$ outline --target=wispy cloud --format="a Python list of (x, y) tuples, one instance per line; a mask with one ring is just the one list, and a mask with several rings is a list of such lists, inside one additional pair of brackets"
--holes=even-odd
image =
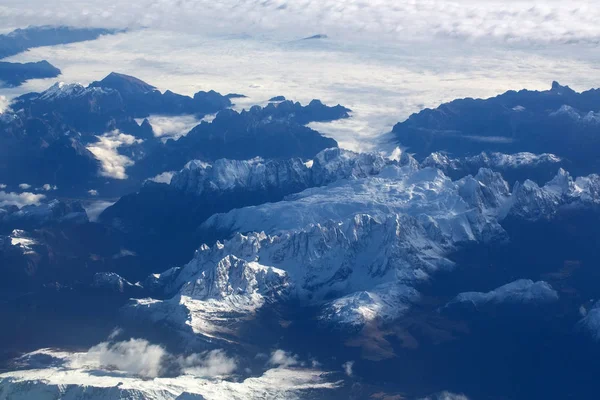
[(27, 205), (38, 205), (46, 196), (42, 194), (36, 194), (28, 192), (19, 193), (0, 191), (0, 206), (15, 205), (20, 208)]
[(173, 116), (169, 116), (151, 115), (148, 119), (153, 129), (155, 136), (160, 137), (177, 139), (188, 134), (191, 129), (198, 125), (201, 121), (193, 115)]
[[(88, 204), (84, 206), (85, 209), (88, 216), (89, 220), (93, 222), (96, 221), (102, 212), (114, 204), (114, 202), (99, 200)], [(88, 192), (95, 192), (93, 189)]]
[(236, 360), (227, 356), (223, 350), (218, 349), (199, 354), (194, 354), (177, 360), (180, 365), (182, 370), (186, 374), (202, 377), (208, 377), (229, 376), (237, 370), (238, 366)]
[(128, 146), (141, 143), (144, 140), (137, 139), (133, 136), (125, 134), (116, 130), (98, 137), (98, 142), (88, 146), (88, 150), (101, 162), (101, 169), (100, 174), (103, 176), (118, 179), (127, 179), (126, 168), (133, 165), (134, 161), (118, 152), (119, 147)]
[(466, 396), (462, 394), (458, 394), (446, 391), (433, 395), (422, 399), (420, 400), (470, 400)]
[[(87, 352), (75, 354), (70, 361), (70, 368), (98, 368), (119, 371), (128, 375), (150, 378), (154, 378), (162, 376), (175, 376), (183, 374), (205, 378), (222, 377), (228, 376), (235, 372), (238, 367), (235, 359), (230, 357), (222, 350), (214, 350), (183, 356), (177, 356), (173, 355), (160, 345), (152, 344), (146, 340), (133, 338), (126, 341), (114, 342), (103, 342), (90, 348)], [(122, 331), (116, 330), (111, 333), (109, 339), (113, 339), (121, 335)]]
[(343, 364), (342, 367), (346, 375), (350, 377), (353, 375), (353, 371), (354, 361), (348, 361)]
[(163, 364), (168, 354), (162, 346), (151, 344), (148, 341), (139, 339), (130, 339), (129, 341), (114, 343), (104, 342), (90, 348), (87, 353), (84, 353), (73, 362), (73, 366), (77, 368), (88, 367), (94, 367), (114, 369), (128, 373), (137, 376), (152, 378), (159, 376), (163, 370)]
[(168, 184), (170, 183), (172, 178), (175, 173), (175, 171), (167, 171), (160, 174), (159, 174), (152, 178), (148, 179), (149, 180), (158, 183), (164, 183)]
[(273, 366), (282, 367), (290, 367), (295, 366), (300, 364), (298, 356), (286, 351), (280, 349), (276, 349), (278, 350), (273, 351), (269, 359), (268, 364)]

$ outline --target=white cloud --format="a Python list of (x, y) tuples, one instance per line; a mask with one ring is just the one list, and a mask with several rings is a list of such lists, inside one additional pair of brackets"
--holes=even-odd
[(420, 400), (470, 400), (466, 396), (462, 394), (458, 394), (446, 391), (445, 391), (435, 395), (426, 397)]
[(87, 191), (88, 194), (92, 196), (98, 196), (99, 194), (99, 192), (98, 191), (94, 189), (91, 189)]
[(16, 205), (20, 208), (27, 205), (37, 205), (47, 196), (40, 194), (36, 194), (28, 192), (19, 193), (0, 191), (0, 206), (12, 205)]
[(122, 328), (116, 327), (111, 332), (108, 337), (108, 340), (111, 341), (115, 339), (123, 333), (123, 332)]
[[(418, 40), (451, 37), (463, 40), (491, 40), (503, 42), (549, 43), (598, 42), (600, 38), (600, 26), (596, 23), (600, 16), (600, 10), (594, 0), (567, 2), (556, 0), (510, 1), (490, 0), (483, 2), (476, 0), (431, 0), (392, 2), (384, 0), (304, 0), (300, 1), (282, 0), (263, 1), (259, 0), (190, 0), (176, 3), (166, 0), (136, 0), (125, 4), (116, 0), (107, 0), (100, 3), (89, 0), (32, 0), (27, 2), (6, 0), (0, 8), (0, 21), (2, 26), (51, 24), (90, 25), (121, 27), (148, 27), (195, 33), (242, 34), (248, 32), (259, 34), (278, 34), (284, 37), (301, 37), (319, 33), (352, 39), (399, 40)], [(43, 6), (46, 11), (40, 14), (39, 8)]]
[(126, 168), (135, 164), (129, 157), (122, 155), (118, 152), (119, 147), (129, 146), (143, 142), (143, 140), (134, 138), (134, 136), (125, 134), (116, 130), (97, 137), (99, 141), (88, 146), (87, 148), (101, 163), (101, 175), (115, 179), (127, 179)]
[(5, 184), (0, 184), (0, 189), (6, 189), (7, 185)]
[(185, 374), (203, 378), (228, 377), (238, 369), (237, 362), (234, 358), (229, 358), (223, 350), (213, 350), (186, 356), (175, 356), (171, 354), (163, 347), (149, 342), (143, 339), (131, 339), (127, 341), (111, 342), (124, 332), (116, 327), (109, 336), (109, 341), (100, 343), (92, 347), (86, 353), (77, 353), (70, 359), (70, 368), (85, 369), (99, 368), (109, 370), (116, 370), (136, 377), (152, 378)]
[(160, 174), (159, 174), (152, 178), (148, 179), (149, 180), (158, 183), (164, 183), (168, 184), (170, 183), (172, 178), (175, 173), (175, 171), (167, 171)]
[(348, 361), (343, 364), (342, 367), (343, 368), (346, 375), (350, 377), (353, 375), (353, 371), (354, 361)]
[(22, 183), (18, 185), (21, 190), (26, 190), (31, 188), (31, 185), (26, 183)]
[(238, 369), (236, 360), (227, 356), (223, 350), (213, 350), (200, 354), (195, 354), (179, 359), (179, 363), (183, 373), (201, 377), (210, 377), (229, 376)]
[(164, 348), (158, 345), (154, 345), (145, 340), (139, 339), (131, 339), (127, 341), (115, 343), (104, 342), (94, 346), (73, 361), (73, 366), (77, 368), (91, 368), (95, 367), (107, 369), (114, 369), (125, 372), (132, 375), (149, 378), (153, 378), (158, 376), (162, 373), (164, 360), (168, 354)]
[(280, 349), (276, 349), (278, 350), (273, 351), (269, 360), (267, 364), (279, 367), (290, 367), (300, 365), (300, 363), (297, 355), (295, 355)]
[(160, 137), (177, 139), (188, 134), (191, 129), (198, 125), (201, 121), (193, 115), (173, 116), (167, 116), (153, 115), (147, 118), (152, 126), (155, 136)]
[(4, 95), (0, 95), (0, 114), (4, 113), (4, 110), (8, 107), (10, 103), (9, 99), (5, 96)]
[(103, 211), (114, 204), (114, 202), (112, 202), (99, 200), (85, 205), (84, 206), (87, 214), (90, 221), (95, 222)]
[(37, 190), (49, 191), (53, 191), (58, 189), (58, 187), (56, 185), (44, 184), (41, 188), (37, 188)]

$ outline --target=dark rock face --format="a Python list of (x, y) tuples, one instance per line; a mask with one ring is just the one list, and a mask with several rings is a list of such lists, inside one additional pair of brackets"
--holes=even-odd
[[(263, 108), (257, 106), (239, 113), (227, 109), (232, 105), (230, 98), (214, 91), (200, 92), (191, 97), (168, 91), (162, 93), (153, 86), (135, 77), (113, 72), (103, 79), (87, 85), (57, 83), (42, 93), (30, 93), (16, 98), (0, 120), (0, 183), (15, 185), (24, 182), (36, 185), (50, 184), (58, 186), (64, 194), (79, 195), (100, 186), (104, 195), (118, 196), (138, 188), (144, 180), (166, 171), (179, 170), (189, 161), (194, 159), (213, 160), (221, 158), (246, 159), (257, 157), (273, 158), (312, 157), (325, 148), (336, 147), (338, 143), (303, 125), (315, 121), (329, 121), (349, 117), (350, 110), (342, 106), (328, 107), (316, 99), (306, 106), (288, 101), (269, 105)], [(102, 136), (108, 134), (134, 136), (127, 145), (117, 145), (117, 154), (137, 164), (127, 170), (128, 178), (116, 183), (100, 176), (100, 162), (90, 151), (91, 146), (102, 146)], [(219, 113), (212, 123), (201, 123), (186, 136), (165, 142), (155, 136), (153, 128), (147, 117), (154, 115), (178, 116), (192, 114), (199, 118), (211, 113)]]
[(0, 233), (11, 233), (14, 229), (27, 230), (37, 229), (48, 226), (53, 226), (63, 224), (83, 224), (89, 222), (86, 211), (79, 202), (68, 202), (56, 200), (50, 202), (38, 205), (33, 205), (25, 206), (20, 209), (15, 206), (10, 206), (0, 207)]
[(337, 146), (337, 141), (324, 137), (317, 132), (302, 125), (307, 122), (342, 118), (347, 117), (347, 109), (340, 106), (330, 107), (314, 101), (304, 107), (299, 103), (285, 102), (278, 105), (271, 104), (264, 108), (256, 106), (240, 113), (230, 110), (221, 111), (211, 123), (204, 122), (197, 126), (187, 135), (175, 141), (169, 140), (162, 149), (136, 164), (131, 170), (134, 175), (145, 173), (153, 176), (163, 171), (180, 170), (188, 161), (196, 159), (211, 161), (222, 158), (243, 160), (256, 157), (282, 159), (297, 157), (306, 159), (311, 158), (324, 149)]
[(413, 115), (406, 121), (396, 125), (393, 130), (398, 142), (422, 158), (435, 151), (444, 150), (455, 156), (474, 155), (483, 151), (489, 152), (496, 151), (506, 153), (513, 153), (526, 151), (534, 153), (553, 153), (572, 162), (571, 171), (577, 174), (585, 174), (595, 171), (600, 165), (597, 155), (600, 148), (600, 119), (597, 112), (600, 108), (600, 91), (595, 89), (580, 93), (554, 82), (551, 89), (546, 91), (510, 91), (491, 99), (460, 99), (442, 105), (436, 109), (427, 109)]
[(3, 86), (11, 87), (18, 86), (30, 79), (58, 77), (61, 73), (60, 70), (44, 60), (45, 61), (22, 63), (0, 62), (0, 82), (3, 82)]
[(113, 72), (102, 80), (91, 83), (89, 87), (107, 88), (115, 90), (120, 93), (123, 100), (126, 113), (133, 117), (146, 117), (151, 114), (165, 114), (169, 115), (188, 114), (195, 114), (201, 116), (219, 111), (232, 105), (230, 99), (214, 91), (197, 93), (192, 97), (181, 95), (168, 90), (163, 94), (154, 87), (135, 77)]
[(36, 26), (23, 29), (17, 29), (7, 34), (0, 35), (0, 59), (20, 53), (28, 49), (38, 47), (72, 43), (97, 39), (102, 35), (116, 34), (118, 30), (98, 28), (77, 28), (62, 26), (57, 27), (51, 26)]

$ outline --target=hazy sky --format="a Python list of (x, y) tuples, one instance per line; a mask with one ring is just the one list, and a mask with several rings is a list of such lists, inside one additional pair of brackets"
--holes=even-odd
[[(4, 0), (0, 6), (0, 26), (9, 27), (46, 24), (132, 28), (130, 32), (92, 42), (35, 49), (10, 59), (16, 61), (48, 60), (64, 72), (60, 80), (86, 83), (101, 78), (113, 70), (137, 76), (159, 87), (187, 94), (209, 89), (247, 94), (250, 98), (239, 102), (238, 108), (263, 103), (272, 96), (281, 95), (304, 102), (317, 97), (328, 103), (340, 103), (355, 110), (351, 120), (313, 126), (339, 140), (343, 146), (354, 149), (389, 148), (381, 143), (393, 124), (424, 107), (432, 107), (457, 97), (488, 97), (512, 88), (546, 89), (554, 79), (580, 90), (598, 86), (598, 41), (600, 37), (600, 6), (591, 1), (452, 1), (430, 0), (396, 1), (287, 0), (161, 1), (137, 0), (131, 1), (31, 0), (25, 1)], [(9, 97), (24, 91), (44, 89), (56, 80), (31, 81), (21, 89), (0, 92)], [(306, 41), (297, 40), (315, 34), (326, 34), (330, 39)]]

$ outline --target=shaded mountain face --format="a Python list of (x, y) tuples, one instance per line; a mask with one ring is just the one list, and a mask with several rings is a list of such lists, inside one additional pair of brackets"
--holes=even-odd
[(168, 91), (163, 94), (154, 87), (134, 77), (113, 72), (100, 81), (92, 82), (89, 87), (107, 88), (118, 91), (123, 99), (126, 113), (135, 118), (144, 118), (152, 114), (174, 115), (187, 114), (195, 114), (201, 117), (207, 114), (211, 114), (231, 106), (231, 101), (226, 97), (214, 91), (197, 93), (192, 97), (181, 95)]
[[(152, 86), (134, 77), (116, 73), (112, 73), (105, 78), (86, 87), (78, 84), (57, 83), (44, 92), (27, 94), (17, 98), (0, 119), (0, 152), (3, 156), (0, 162), (0, 182), (11, 185), (17, 185), (23, 182), (39, 186), (46, 184), (57, 186), (62, 193), (80, 196), (92, 189), (109, 196), (118, 196), (138, 188), (144, 180), (167, 171), (180, 170), (189, 160), (200, 159), (211, 161), (221, 158), (246, 159), (255, 157), (278, 158), (300, 157), (309, 159), (323, 149), (337, 146), (336, 142), (303, 125), (310, 122), (335, 120), (349, 117), (349, 110), (341, 106), (329, 107), (316, 100), (304, 107), (299, 103), (285, 102), (263, 108), (257, 107), (240, 113), (226, 109), (232, 105), (229, 98), (213, 91), (196, 93), (193, 97), (180, 95), (169, 91), (162, 93)], [(219, 113), (212, 123), (202, 122), (186, 136), (165, 142), (155, 135), (152, 125), (146, 118), (152, 115), (172, 116), (193, 115), (198, 119), (209, 113)]]
[(62, 72), (60, 70), (44, 60), (44, 61), (24, 63), (18, 63), (0, 62), (0, 85), (9, 87), (18, 86), (30, 79), (34, 79), (51, 78), (59, 76)]
[(436, 109), (427, 109), (411, 116), (404, 122), (397, 124), (393, 130), (399, 143), (417, 154), (417, 158), (423, 158), (435, 151), (447, 151), (454, 157), (473, 156), (483, 151), (509, 153), (524, 152), (539, 153), (551, 153), (572, 163), (571, 169), (576, 174), (587, 174), (599, 169), (598, 159), (596, 155), (600, 148), (599, 123), (600, 119), (597, 114), (600, 109), (600, 91), (594, 89), (580, 93), (554, 82), (551, 89), (546, 91), (510, 91), (491, 99), (460, 99), (442, 105)]
[[(18, 29), (7, 34), (0, 35), (0, 59), (8, 57), (28, 50), (37, 47), (72, 43), (90, 40), (94, 40), (103, 35), (116, 34), (117, 30), (97, 28), (81, 28), (44, 26)], [(43, 59), (37, 62), (20, 63), (0, 62), (0, 87), (13, 87), (18, 86), (30, 79), (54, 78), (60, 75), (62, 71)]]
[(348, 118), (347, 110), (340, 106), (328, 107), (319, 102), (312, 102), (307, 106), (303, 106), (298, 103), (285, 102), (278, 105), (271, 104), (264, 108), (256, 106), (247, 111), (238, 112), (231, 110), (221, 111), (211, 123), (203, 122), (194, 128), (185, 136), (175, 141), (169, 139), (160, 151), (155, 152), (132, 168), (132, 174), (148, 174), (152, 176), (165, 171), (179, 170), (189, 161), (194, 159), (213, 161), (222, 158), (243, 160), (255, 157), (282, 159), (293, 157), (308, 159), (313, 157), (324, 148), (337, 147), (337, 142), (333, 139), (324, 137), (318, 132), (303, 125), (308, 122)]
[(445, 152), (435, 152), (426, 157), (421, 164), (425, 166), (441, 169), (446, 174), (454, 179), (458, 179), (468, 175), (475, 175), (480, 168), (488, 168), (502, 173), (503, 177), (512, 185), (519, 181), (532, 180), (539, 184), (543, 184), (555, 176), (557, 168), (562, 167), (569, 169), (570, 162), (553, 154), (535, 154), (528, 152), (521, 152), (513, 154), (508, 154), (495, 152), (489, 153), (483, 152), (474, 156), (454, 157)]
[(131, 125), (134, 118), (145, 118), (152, 114), (176, 115), (187, 114), (194, 114), (200, 117), (227, 108), (232, 104), (229, 99), (215, 92), (206, 93), (202, 92), (197, 93), (194, 98), (173, 93), (169, 91), (162, 93), (152, 86), (134, 77), (116, 73), (112, 73), (101, 81), (95, 82), (86, 87), (78, 84), (58, 83), (42, 93), (31, 93), (15, 99), (12, 108), (16, 110), (22, 110), (29, 117), (41, 117), (50, 113), (80, 132), (101, 134), (112, 128)]

